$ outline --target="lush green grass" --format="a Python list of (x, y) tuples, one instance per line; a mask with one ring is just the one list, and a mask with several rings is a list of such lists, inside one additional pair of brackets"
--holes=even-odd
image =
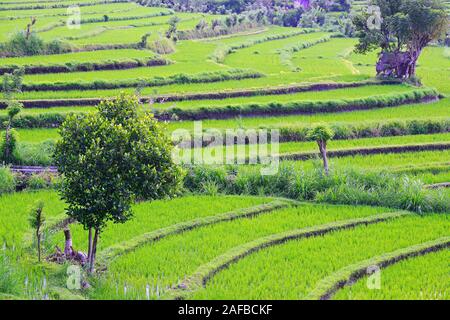
[[(259, 204), (271, 202), (273, 200), (268, 198), (242, 197), (234, 196), (189, 196), (176, 199), (138, 204), (134, 206), (134, 215), (133, 219), (125, 224), (108, 224), (108, 226), (101, 235), (99, 242), (99, 251), (119, 242), (131, 239), (144, 233), (163, 228), (178, 223), (192, 220), (196, 218), (203, 217), (212, 216), (242, 208), (251, 207)], [(80, 225), (72, 227), (74, 243), (77, 248), (83, 249), (87, 248), (87, 234)], [(63, 238), (60, 234), (56, 241), (63, 242)]]
[[(338, 140), (329, 142), (328, 147), (328, 151), (333, 151), (350, 149), (401, 146), (437, 143), (450, 142), (450, 133), (442, 134), (405, 136), (401, 136), (374, 138), (347, 140)], [(247, 145), (243, 145), (228, 147), (209, 147), (203, 149), (203, 155), (204, 159), (212, 158), (217, 160), (222, 154), (224, 159), (233, 155), (236, 158), (256, 157), (259, 151), (263, 154), (263, 150), (271, 151), (272, 153), (287, 154), (307, 152), (318, 152), (317, 142), (291, 142), (289, 143), (280, 143), (275, 150), (273, 145), (257, 145), (251, 146)], [(180, 153), (194, 155), (197, 151), (194, 149), (185, 150), (180, 149)]]
[(236, 47), (251, 45), (256, 42), (260, 42), (272, 37), (283, 35), (293, 35), (299, 31), (299, 30), (291, 28), (278, 26), (268, 26), (263, 29), (259, 29), (252, 32), (250, 31), (244, 34), (240, 33), (224, 37), (208, 39), (203, 39), (199, 41), (204, 42), (210, 42), (216, 44), (219, 48), (227, 46)]
[[(450, 153), (449, 149), (444, 151), (430, 151), (406, 153), (369, 155), (367, 156), (359, 155), (348, 157), (338, 158), (334, 158), (329, 161), (332, 168), (353, 168), (382, 171), (393, 171), (407, 168), (411, 169), (439, 164), (444, 164), (449, 165), (448, 159), (450, 159)], [(318, 160), (308, 160), (310, 161), (298, 162), (293, 163), (296, 168), (310, 169), (317, 165), (320, 161)]]
[[(127, 28), (117, 28), (112, 30), (108, 29), (101, 33), (89, 37), (85, 37), (69, 41), (71, 43), (80, 46), (112, 44), (121, 44), (138, 43), (144, 34), (150, 34), (148, 41), (155, 40), (161, 37), (164, 37), (164, 32), (168, 29), (168, 25), (158, 25), (154, 26), (142, 26)], [(178, 30), (190, 30), (194, 28), (201, 19), (208, 21), (218, 18), (208, 14), (207, 16), (193, 20), (181, 21), (178, 25)]]
[[(55, 192), (47, 191), (40, 191), (38, 192), (29, 192), (13, 193), (0, 195), (0, 239), (2, 248), (7, 249), (0, 252), (0, 271), (2, 275), (0, 278), (0, 292), (3, 293), (15, 294), (29, 298), (33, 298), (42, 299), (43, 295), (42, 281), (44, 276), (50, 268), (46, 268), (41, 264), (37, 264), (37, 257), (32, 238), (33, 233), (28, 221), (31, 207), (41, 200), (44, 204), (44, 215), (46, 219), (45, 227), (47, 228), (60, 219), (64, 217), (64, 211), (65, 205), (59, 198)], [(43, 236), (42, 247), (44, 256), (54, 249), (50, 244), (51, 235), (45, 231)], [(28, 278), (28, 287), (24, 288), (24, 280)]]
[(36, 143), (40, 143), (47, 140), (52, 139), (50, 140), (55, 140), (59, 138), (58, 130), (56, 129), (19, 129), (18, 131), (17, 129), (18, 135), (18, 140), (22, 142)]
[[(2, 8), (9, 10), (14, 10), (18, 8), (26, 8), (24, 9), (30, 8), (32, 9), (38, 7), (42, 7), (51, 9), (59, 6), (63, 7), (67, 7), (71, 5), (70, 1), (60, 1), (59, 3), (51, 1), (44, 1), (40, 3), (35, 1), (17, 1), (19, 2), (7, 3), (2, 3)], [(104, 2), (108, 3), (113, 1), (85, 0), (77, 0), (72, 3), (83, 5), (95, 5)]]
[[(70, 41), (74, 40), (87, 39), (98, 36), (105, 32), (112, 32), (118, 29), (125, 29), (155, 25), (161, 25), (160, 28), (168, 28), (168, 22), (173, 15), (168, 15), (151, 17), (145, 17), (165, 11), (161, 10), (158, 11), (154, 10), (145, 10), (142, 12), (136, 12), (134, 17), (144, 17), (139, 19), (121, 20), (104, 22), (84, 23), (80, 29), (69, 29), (65, 26), (61, 26), (45, 32), (41, 32), (40, 35), (44, 40), (51, 40), (56, 38), (63, 39)], [(182, 21), (193, 19), (197, 19), (202, 16), (200, 14), (178, 13), (177, 15), (180, 19)]]
[[(446, 134), (426, 135), (404, 136), (385, 137), (349, 140), (340, 140), (332, 141), (328, 144), (328, 148), (330, 151), (335, 150), (358, 148), (364, 148), (388, 146), (399, 146), (417, 144), (421, 144), (445, 142), (450, 142), (450, 133), (444, 133)], [(301, 152), (316, 151), (317, 146), (315, 142), (303, 142), (297, 143), (284, 143), (280, 144), (280, 153), (290, 153)]]
[[(136, 20), (112, 21), (110, 20), (139, 17), (146, 18), (142, 21), (136, 22), (137, 25), (150, 21), (155, 23), (164, 22), (163, 17), (147, 18), (147, 17), (161, 13), (170, 13), (169, 10), (162, 8), (152, 8), (139, 6), (134, 3), (118, 3), (114, 4), (105, 4), (93, 6), (80, 7), (81, 17), (83, 22), (80, 29), (69, 29), (66, 25), (66, 21), (67, 9), (44, 9), (34, 10), (0, 11), (0, 19), (3, 19), (0, 28), (0, 41), (6, 41), (12, 33), (25, 29), (30, 20), (30, 16), (38, 17), (33, 29), (45, 40), (49, 41), (58, 38), (83, 35), (87, 32), (95, 30), (102, 26), (113, 26), (133, 24), (131, 21)], [(110, 21), (106, 22), (87, 23), (92, 20), (102, 21), (105, 14), (109, 15)], [(181, 14), (181, 18), (186, 19), (185, 15)]]
[(443, 170), (442, 172), (438, 172), (424, 173), (416, 174), (415, 176), (427, 184), (435, 184), (439, 183), (450, 182), (450, 164), (448, 164), (446, 169), (441, 169)]
[[(62, 80), (60, 74), (57, 73), (30, 75), (25, 76), (25, 81), (33, 83), (51, 81), (92, 81), (104, 79), (113, 80), (120, 80), (140, 78), (145, 78), (166, 77), (177, 74), (191, 74), (212, 71), (224, 70), (229, 68), (220, 66), (211, 62), (205, 62), (206, 57), (211, 49), (211, 45), (190, 41), (182, 41), (177, 47), (177, 51), (167, 56), (170, 60), (176, 61), (174, 64), (152, 68), (145, 67), (123, 70), (110, 70), (86, 72), (77, 72), (71, 73), (65, 76), (64, 80)], [(83, 54), (86, 56), (97, 55), (102, 56), (102, 50), (95, 53), (88, 52)], [(143, 53), (147, 51), (135, 50), (139, 52)], [(109, 49), (106, 53), (111, 51)]]
[(310, 42), (314, 42), (323, 39), (325, 39), (331, 35), (329, 34), (321, 32), (305, 34), (284, 39), (264, 42), (247, 48), (236, 50), (237, 51), (227, 56), (223, 63), (235, 68), (251, 68), (267, 74), (270, 74), (290, 71), (289, 65), (282, 59), (281, 52), (300, 45)]
[(401, 85), (379, 85), (377, 86), (368, 86), (357, 88), (349, 88), (315, 92), (314, 91), (290, 94), (247, 97), (223, 99), (217, 100), (196, 100), (176, 102), (171, 102), (163, 104), (156, 104), (152, 107), (159, 108), (171, 108), (173, 107), (183, 109), (195, 109), (207, 107), (217, 107), (241, 105), (280, 103), (286, 103), (300, 101), (326, 101), (344, 99), (355, 99), (381, 95), (386, 94), (392, 94), (409, 92), (415, 89), (409, 86)]
[[(408, 120), (421, 120), (430, 119), (434, 120), (443, 119), (449, 119), (448, 115), (450, 111), (450, 100), (447, 98), (436, 102), (425, 104), (415, 104), (389, 108), (385, 108), (339, 113), (331, 113), (307, 115), (300, 115), (260, 117), (247, 117), (223, 120), (202, 120), (202, 126), (204, 129), (213, 128), (221, 130), (227, 129), (284, 128), (293, 128), (312, 125), (319, 122), (333, 124), (351, 124), (356, 126), (368, 123), (383, 123), (384, 121), (393, 120), (403, 121)], [(92, 111), (95, 107), (77, 107), (73, 107), (35, 108), (29, 108), (22, 111), (23, 114), (59, 113)], [(167, 123), (169, 132), (178, 129), (186, 129), (190, 131), (194, 131), (194, 125), (192, 121), (178, 121)], [(6, 114), (6, 110), (0, 110), (0, 114)]]
[[(231, 129), (244, 128), (270, 128), (293, 127), (300, 127), (304, 125), (309, 125), (320, 122), (332, 124), (343, 123), (350, 123), (354, 124), (370, 122), (377, 122), (387, 120), (430, 119), (449, 118), (450, 108), (450, 99), (444, 99), (437, 102), (426, 104), (418, 104), (406, 105), (393, 108), (386, 108), (339, 113), (331, 113), (307, 115), (297, 115), (274, 117), (253, 117), (249, 118), (245, 117), (241, 118), (224, 120), (203, 120), (202, 123), (203, 128)], [(183, 121), (179, 122), (172, 122), (168, 124), (168, 128), (173, 129), (183, 128), (184, 129), (193, 130), (193, 123), (189, 121)]]
[[(95, 291), (94, 297), (99, 299), (136, 298), (144, 298), (146, 283), (155, 288), (159, 286), (161, 291), (168, 286), (176, 284), (182, 279), (192, 273), (201, 265), (224, 253), (233, 247), (260, 237), (293, 229), (328, 223), (328, 222), (372, 215), (389, 211), (383, 208), (310, 205), (305, 204), (298, 207), (280, 210), (249, 219), (243, 219), (202, 228), (182, 234), (167, 238), (153, 244), (145, 246), (120, 258), (110, 265), (109, 272), (105, 283)], [(125, 283), (129, 286), (129, 295), (124, 296), (121, 289)], [(119, 295), (116, 294), (116, 285), (119, 285)]]
[[(113, 13), (120, 13), (121, 16), (132, 15), (133, 12), (143, 12), (144, 10), (155, 11), (154, 8), (144, 8), (135, 4), (131, 3), (112, 3), (108, 4), (102, 4), (91, 6), (84, 6), (80, 7), (80, 11), (82, 16), (86, 15), (91, 15), (95, 14), (103, 16), (104, 14)], [(29, 19), (30, 16), (43, 17), (47, 17), (49, 16), (63, 18), (68, 15), (67, 8), (55, 8), (51, 9), (45, 8), (47, 9), (40, 9), (14, 10), (10, 10), (0, 11), (0, 18), (14, 19), (21, 18), (25, 18)], [(161, 11), (159, 8), (156, 10)]]
[(422, 56), (419, 61), (418, 71), (418, 75), (422, 81), (425, 85), (434, 87), (444, 94), (450, 95), (450, 81), (447, 80), (450, 78), (450, 56), (448, 53), (448, 48), (445, 49), (441, 47), (430, 47), (425, 49)]
[[(248, 68), (266, 74), (262, 78), (203, 83), (188, 83), (142, 88), (141, 95), (201, 93), (325, 82), (351, 82), (369, 79), (375, 75), (376, 52), (366, 55), (352, 53), (357, 39), (328, 38), (331, 34), (323, 32), (297, 34), (306, 30), (273, 26), (265, 26), (225, 36), (192, 41), (177, 41), (175, 53), (161, 56), (174, 62), (170, 65), (148, 68), (26, 75), (24, 83), (119, 81), (166, 78), (181, 74), (190, 76), (205, 72), (224, 72), (233, 68)], [(444, 215), (414, 216), (310, 239), (291, 242), (253, 254), (217, 275), (207, 287), (195, 294), (193, 298), (263, 298), (298, 299), (306, 296), (320, 280), (347, 265), (391, 251), (449, 234), (450, 218)], [(176, 284), (202, 266), (242, 244), (275, 233), (380, 213), (392, 210), (380, 208), (304, 204), (300, 206), (265, 213), (252, 218), (244, 218), (199, 228), (144, 245), (114, 260), (104, 277), (92, 283), (94, 289), (88, 296), (101, 299), (132, 298), (145, 299), (145, 286), (150, 285), (152, 298), (162, 294), (168, 286)], [(306, 195), (305, 185), (324, 192), (313, 199), (320, 201), (379, 204), (381, 199), (388, 199), (380, 205), (391, 205), (391, 190), (398, 190), (397, 198), (415, 206), (426, 203), (414, 186), (394, 188), (375, 199), (370, 198), (370, 190), (359, 190), (360, 185), (373, 186), (377, 182), (361, 184), (361, 180), (377, 177), (383, 181), (382, 175), (352, 176), (346, 183), (338, 183), (344, 176), (332, 175), (334, 181), (298, 171), (298, 180), (282, 180), (290, 174), (282, 167), (277, 177), (265, 179), (250, 175), (260, 167), (240, 167), (236, 180), (223, 182), (245, 194), (257, 194), (261, 197), (188, 195), (178, 199), (136, 204), (134, 219), (123, 225), (108, 225), (99, 242), (100, 255), (124, 242), (132, 243), (150, 232), (192, 220), (210, 217), (270, 202), (273, 198), (263, 198), (262, 194)], [(80, 29), (68, 29), (65, 24), (67, 8), (0, 11), (0, 42), (6, 41), (11, 33), (25, 29), (31, 15), (38, 17), (34, 29), (46, 42), (58, 38), (80, 47), (139, 43), (143, 34), (150, 33), (149, 42), (164, 37), (170, 17), (168, 9), (143, 7), (133, 3), (111, 3), (80, 7), (84, 22)], [(48, 225), (64, 216), (65, 206), (56, 193), (48, 192), (3, 194), (0, 198), (0, 240), (15, 250), (6, 261), (0, 254), (0, 288), (5, 284), (7, 294), (24, 295), (11, 281), (22, 283), (28, 274), (39, 282), (50, 265), (37, 265), (31, 249), (31, 231), (28, 225), (28, 209), (36, 200), (45, 200)], [(338, 126), (381, 129), (383, 124), (416, 120), (449, 121), (450, 101), (446, 98), (437, 102), (341, 113), (207, 120), (202, 123), (204, 129), (273, 128), (301, 129), (322, 122)], [(447, 290), (448, 255), (448, 251), (403, 262), (382, 272), (382, 291), (366, 292), (365, 279), (339, 292), (337, 298), (436, 298), (432, 292)], [(357, 169), (366, 172), (377, 171), (396, 172), (418, 177), (426, 184), (450, 181), (450, 151), (437, 151), (330, 158), (331, 170)], [(415, 88), (401, 85), (390, 85), (287, 94), (224, 99), (186, 101), (152, 105), (151, 108), (164, 109), (174, 106), (184, 109), (238, 105), (359, 99), (407, 92)], [(41, 65), (100, 62), (109, 60), (140, 59), (157, 56), (149, 50), (119, 49), (57, 55), (2, 59), (2, 65)], [(52, 164), (51, 151), (58, 134), (56, 129), (20, 129), (16, 154), (25, 164)], [(418, 73), (426, 87), (435, 87), (444, 95), (449, 95), (449, 55), (440, 46), (425, 49), (419, 63)], [(384, 137), (330, 141), (328, 150), (450, 142), (450, 133)], [(115, 96), (121, 91), (133, 93), (136, 88), (121, 89), (24, 92), (16, 97), (22, 99), (94, 98)], [(70, 112), (92, 112), (94, 107), (71, 106), (23, 110), (22, 116), (56, 113), (64, 115)], [(178, 26), (179, 30), (193, 29), (202, 18), (208, 21), (222, 17), (193, 13), (173, 13), (182, 19)], [(317, 151), (314, 142), (290, 142), (280, 144), (280, 154)], [(75, 248), (86, 251), (88, 233), (79, 225), (71, 225)], [(215, 195), (219, 188), (205, 172), (198, 191)], [(321, 159), (285, 163), (299, 169), (316, 169), (322, 166)], [(50, 5), (54, 2), (29, 2), (22, 0), (6, 0), (2, 7)], [(193, 121), (175, 121), (168, 124), (168, 133), (176, 129), (194, 130)], [(46, 252), (64, 244), (63, 234), (45, 239)], [(320, 189), (320, 183), (338, 186), (338, 190)], [(441, 190), (443, 200), (450, 198), (450, 190)], [(406, 185), (410, 180), (403, 177), (399, 180)], [(277, 188), (287, 192), (270, 193)], [(6, 111), (0, 109), (0, 116), (5, 117)], [(110, 21), (101, 21), (106, 13)], [(249, 148), (242, 145), (245, 155)], [(129, 292), (123, 293), (125, 283)]]
[(87, 52), (82, 52), (62, 54), (55, 55), (41, 56), (16, 57), (12, 58), (6, 58), (2, 59), (3, 65), (16, 65), (20, 66), (31, 65), (41, 65), (85, 63), (92, 62), (92, 63), (106, 61), (110, 60), (150, 58), (156, 55), (151, 51), (145, 50), (121, 49), (119, 50), (106, 50)]
[[(0, 41), (2, 42), (7, 41), (12, 34), (18, 31), (24, 30), (30, 21), (29, 15), (28, 17), (14, 19), (8, 20), (1, 20), (0, 29)], [(36, 20), (35, 27), (37, 31), (42, 28), (46, 28), (54, 26), (55, 24), (62, 23), (58, 21), (64, 17), (57, 17), (59, 18), (51, 17), (40, 17)], [(2, 13), (6, 13), (9, 11), (1, 11), (0, 16)]]
[(299, 68), (299, 77), (306, 79), (309, 81), (319, 81), (325, 78), (336, 77), (340, 76), (353, 77), (357, 80), (362, 75), (345, 57), (346, 53), (352, 50), (356, 41), (353, 39), (346, 39), (336, 38), (328, 42), (322, 43), (307, 49), (299, 51), (292, 56), (292, 64), (298, 68)]
[(446, 249), (439, 252), (433, 253), (400, 262), (381, 271), (381, 286), (379, 290), (371, 290), (367, 288), (367, 279), (363, 278), (353, 285), (345, 288), (338, 291), (334, 298), (339, 300), (343, 299), (372, 300), (402, 300), (406, 299), (421, 300), (446, 300), (450, 299), (450, 281), (449, 277), (450, 269), (450, 250)]
[[(288, 73), (254, 79), (232, 80), (212, 83), (192, 84), (180, 84), (146, 88), (140, 92), (144, 95), (167, 94), (173, 94), (177, 93), (182, 94), (186, 93), (209, 92), (213, 92), (231, 89), (254, 88), (262, 88), (290, 84), (305, 84), (305, 81), (299, 81), (298, 76), (294, 73)], [(126, 88), (128, 89), (92, 90), (78, 90), (56, 91), (38, 91), (28, 92), (16, 96), (20, 99), (47, 99), (70, 98), (109, 97), (116, 96), (121, 92), (134, 93), (135, 88)], [(331, 79), (336, 81), (351, 82), (355, 81), (354, 77), (340, 77)], [(365, 76), (361, 76), (356, 80), (366, 80), (370, 77)]]
[(11, 247), (13, 246), (20, 247), (24, 245), (24, 235), (31, 230), (28, 221), (30, 208), (38, 201), (43, 201), (45, 205), (44, 210), (44, 214), (50, 221), (50, 218), (63, 215), (64, 213), (65, 204), (61, 201), (56, 193), (52, 191), (41, 191), (37, 192), (25, 192), (0, 195), (0, 223), (2, 227), (0, 229), (0, 237), (1, 241)]
[(353, 230), (338, 232), (326, 236), (290, 242), (286, 244), (263, 250), (250, 256), (231, 266), (214, 277), (204, 290), (200, 290), (192, 298), (197, 299), (298, 299), (304, 297), (314, 288), (318, 281), (335, 271), (350, 264), (387, 252), (428, 241), (447, 235), (450, 225), (450, 217), (443, 215), (431, 215), (422, 217), (418, 216), (401, 218), (393, 221), (357, 228)]
[[(351, 167), (373, 170), (385, 170), (389, 171), (404, 168), (413, 168), (419, 166), (437, 164), (448, 164), (449, 154), (449, 150), (444, 151), (436, 151), (405, 153), (373, 155), (364, 156), (360, 155), (348, 157), (331, 159), (331, 166), (336, 168)], [(449, 142), (449, 133), (442, 134), (401, 136), (347, 140), (336, 140), (329, 143), (329, 151), (336, 150), (358, 148), (377, 147)], [(31, 158), (31, 154), (40, 154), (40, 152), (32, 152), (32, 147), (34, 144), (38, 150), (44, 147), (37, 144), (47, 140), (55, 140), (59, 137), (56, 129), (34, 129), (32, 130), (18, 130), (19, 143), (19, 153), (24, 158)], [(221, 153), (225, 156), (228, 152), (229, 156), (234, 155), (236, 158), (248, 156), (250, 150), (249, 146), (232, 147), (209, 148), (203, 149), (204, 156), (219, 157)], [(314, 142), (293, 142), (289, 143), (280, 143), (279, 150), (279, 154), (307, 152), (316, 152), (317, 148)], [(310, 161), (294, 162), (295, 167), (309, 169), (313, 168), (316, 164), (316, 160), (308, 160)], [(432, 175), (427, 174), (424, 178), (424, 182), (446, 179), (446, 174), (437, 178)], [(179, 156), (183, 156), (188, 152), (192, 153), (194, 151), (188, 151), (180, 150)], [(20, 148), (21, 144), (31, 145), (24, 149)], [(25, 150), (29, 150), (31, 153), (27, 156)], [(252, 153), (256, 150), (252, 148)]]
[[(372, 60), (371, 56), (348, 56), (355, 42), (353, 39), (333, 39), (329, 42), (296, 52), (292, 60), (303, 70), (299, 73), (287, 71), (282, 74), (270, 72), (268, 77), (241, 81), (227, 81), (223, 83), (216, 83), (204, 85), (190, 84), (164, 86), (157, 89), (158, 93), (211, 91), (247, 87), (262, 87), (270, 85), (275, 85), (306, 82), (315, 82), (328, 79), (343, 81), (350, 81), (364, 79), (373, 75), (373, 66), (368, 67), (357, 65), (362, 63), (358, 59), (368, 63)], [(223, 45), (244, 43), (253, 37), (249, 36), (232, 37), (214, 41), (203, 41), (198, 44), (192, 41), (182, 41), (177, 47), (177, 53), (168, 56), (179, 63), (175, 65), (157, 68), (158, 75), (162, 76), (184, 72), (189, 73), (198, 71), (200, 66), (209, 70), (221, 68), (215, 64), (207, 61), (207, 58), (215, 48)], [(430, 48), (424, 54), (419, 70), (424, 69), (423, 73), (431, 75), (436, 78), (432, 81), (423, 81), (426, 85), (435, 86), (445, 93), (445, 81), (439, 81), (445, 77), (448, 68), (444, 67), (447, 61), (442, 53), (443, 48)], [(130, 70), (93, 72), (71, 75), (70, 80), (77, 79), (91, 81), (95, 79), (124, 79), (153, 76), (144, 67), (130, 72)], [(105, 96), (115, 95), (120, 90), (89, 90), (83, 91), (26, 93), (26, 98), (86, 97)], [(285, 42), (294, 45), (296, 37), (315, 38), (319, 37), (320, 33), (313, 33), (280, 40), (265, 42), (255, 46), (267, 46), (267, 50), (272, 50), (272, 54), (277, 55), (273, 48), (278, 48), (272, 45), (278, 42)], [(56, 75), (45, 75), (27, 76), (28, 81), (53, 81), (62, 80)], [(273, 29), (252, 36), (261, 37), (265, 34), (287, 32), (283, 29)], [(445, 60), (432, 71), (430, 65), (440, 57)], [(254, 46), (249, 48), (238, 50), (235, 54), (231, 54), (229, 58), (246, 50), (253, 50)], [(154, 88), (143, 89), (143, 94), (153, 94)], [(372, 72), (365, 72), (359, 68), (366, 68), (372, 70)], [(280, 64), (279, 56), (273, 63)], [(255, 67), (255, 70), (262, 71), (261, 67)], [(332, 69), (331, 65), (335, 66), (336, 70)], [(133, 92), (131, 88), (126, 91)]]

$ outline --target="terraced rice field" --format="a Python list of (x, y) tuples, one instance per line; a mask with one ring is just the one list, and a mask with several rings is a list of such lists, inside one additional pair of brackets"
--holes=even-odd
[[(348, 287), (336, 294), (335, 299), (369, 299), (373, 300), (390, 299), (407, 299), (416, 300), (420, 299), (431, 300), (435, 300), (448, 299), (449, 291), (449, 281), (448, 277), (449, 269), (448, 261), (450, 257), (449, 249), (444, 251), (430, 254), (408, 261), (404, 261), (398, 264), (388, 268), (383, 273), (383, 289), (367, 291), (364, 287), (364, 278), (353, 286)], [(403, 293), (405, 291), (409, 293), (406, 297)]]
[[(152, 112), (162, 122), (168, 135), (180, 130), (193, 138), (200, 124), (200, 131), (279, 130), (281, 143), (240, 144), (209, 146), (205, 143), (196, 149), (178, 148), (190, 162), (198, 153), (203, 157), (214, 155), (222, 165), (202, 168), (197, 176), (188, 175), (184, 192), (174, 199), (135, 203), (134, 218), (126, 224), (109, 224), (100, 237), (98, 259), (99, 275), (89, 278), (91, 289), (78, 291), (65, 289), (65, 265), (50, 263), (34, 264), (32, 231), (28, 224), (28, 208), (37, 201), (44, 201), (47, 220), (45, 227), (44, 252), (47, 256), (65, 242), (59, 223), (65, 219), (66, 206), (55, 190), (33, 191), (16, 177), (17, 192), (1, 188), (9, 183), (5, 168), (0, 167), (0, 243), (5, 250), (0, 253), (0, 270), (12, 270), (0, 279), (0, 299), (128, 299), (151, 300), (181, 298), (188, 299), (440, 299), (449, 300), (449, 247), (450, 243), (449, 190), (441, 187), (450, 183), (450, 57), (448, 49), (434, 44), (423, 51), (417, 70), (422, 86), (375, 79), (377, 53), (363, 55), (353, 52), (357, 39), (339, 37), (335, 34), (317, 29), (256, 25), (231, 30), (229, 34), (198, 35), (198, 23), (226, 19), (225, 15), (177, 12), (168, 8), (146, 7), (134, 2), (77, 0), (81, 13), (81, 28), (67, 28), (69, 0), (60, 1), (2, 0), (0, 4), (0, 44), (4, 43), (17, 31), (24, 30), (31, 17), (37, 17), (33, 30), (45, 43), (58, 39), (72, 48), (74, 52), (58, 54), (0, 58), (0, 75), (21, 67), (25, 68), (22, 91), (14, 96), (26, 106), (11, 124), (17, 132), (16, 165), (54, 166), (53, 152), (59, 137), (58, 128), (68, 115), (96, 112), (98, 102), (124, 93), (137, 94), (142, 101), (141, 112)], [(339, 193), (358, 185), (359, 180), (340, 184), (345, 178), (338, 174), (348, 171), (357, 172), (367, 181), (385, 175), (405, 186), (403, 208), (388, 206), (392, 202), (362, 197), (350, 205), (353, 194), (344, 199), (337, 198)], [(304, 178), (322, 166), (316, 143), (308, 138), (308, 131), (319, 124), (328, 124), (336, 135), (327, 145), (332, 176), (327, 181), (320, 172), (315, 183)], [(271, 193), (264, 189), (250, 190), (253, 185), (263, 185), (265, 177), (257, 175), (262, 165), (248, 163), (257, 151), (268, 148), (281, 160), (279, 174), (274, 179), (281, 192)], [(177, 29), (184, 38), (172, 43), (166, 52), (157, 51), (174, 16), (179, 18)], [(79, 224), (69, 223), (75, 246), (83, 250), (87, 247), (86, 230)], [(380, 289), (368, 288), (371, 277), (364, 269), (372, 263), (381, 268)], [(4, 130), (8, 115), (4, 102), (0, 99), (0, 129)], [(434, 199), (441, 201), (435, 212), (419, 205)], [(291, 199), (288, 193), (295, 188), (312, 198)], [(296, 180), (285, 182), (283, 174), (289, 170), (298, 173)], [(354, 1), (352, 9), (357, 12), (364, 8), (366, 1)], [(223, 178), (208, 172), (215, 169), (228, 174)], [(230, 155), (236, 160), (225, 166), (222, 160)], [(349, 275), (359, 270), (357, 281), (348, 281)], [(25, 279), (29, 279), (30, 287), (24, 287)]]
[[(266, 297), (273, 299), (285, 298), (288, 294), (290, 299), (306, 298), (309, 293), (315, 289), (314, 285), (321, 279), (333, 272), (343, 267), (377, 255), (439, 238), (446, 235), (448, 228), (448, 218), (440, 216), (436, 217), (406, 217), (391, 221), (335, 233), (316, 238), (294, 241), (262, 251), (243, 259), (228, 269), (214, 277), (207, 286), (194, 294), (196, 299), (231, 299), (255, 299)], [(265, 261), (271, 261), (270, 267)]]

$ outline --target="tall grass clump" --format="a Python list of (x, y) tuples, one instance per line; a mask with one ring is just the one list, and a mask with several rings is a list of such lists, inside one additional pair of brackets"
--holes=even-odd
[(297, 169), (291, 164), (282, 163), (277, 174), (269, 176), (261, 176), (259, 167), (249, 167), (237, 169), (237, 167), (218, 168), (212, 167), (193, 167), (185, 179), (185, 187), (192, 192), (205, 192), (204, 187), (206, 182), (217, 187), (217, 192), (228, 194), (280, 196), (302, 201), (313, 201), (336, 204), (382, 206), (413, 211), (419, 213), (439, 212), (444, 213), (450, 212), (450, 200), (438, 191), (427, 190), (419, 179), (383, 172), (369, 172), (351, 169), (331, 170), (328, 177), (318, 162), (314, 169)]
[(11, 295), (15, 295), (19, 293), (19, 280), (15, 274), (14, 267), (11, 263), (10, 259), (5, 253), (1, 252), (0, 255), (0, 299), (2, 298), (1, 295), (5, 295), (6, 296)]
[(175, 46), (174, 42), (170, 39), (164, 38), (160, 38), (146, 45), (147, 48), (157, 53), (158, 54), (169, 54), (175, 52)]
[(67, 53), (73, 51), (69, 44), (61, 42), (60, 40), (56, 39), (50, 42), (45, 42), (34, 32), (28, 33), (25, 31), (19, 31), (12, 35), (9, 40), (5, 43), (0, 45), (0, 56), (5, 57), (30, 56), (38, 55)]
[(55, 148), (55, 140), (47, 140), (40, 143), (34, 143), (22, 142), (18, 144), (15, 150), (14, 155), (15, 160), (17, 165), (25, 165), (48, 166), (54, 164), (53, 156)]
[(11, 192), (13, 192), (15, 189), (16, 184), (14, 175), (12, 173), (8, 167), (0, 167), (0, 194)]

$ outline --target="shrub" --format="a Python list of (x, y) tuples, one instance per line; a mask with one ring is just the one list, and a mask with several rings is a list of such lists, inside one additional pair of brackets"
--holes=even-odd
[(201, 185), (201, 189), (203, 194), (211, 196), (216, 196), (219, 192), (219, 187), (215, 181), (203, 181)]
[(48, 43), (46, 43), (41, 39), (37, 33), (32, 32), (27, 35), (26, 31), (20, 31), (13, 34), (7, 42), (1, 46), (0, 56), (28, 56), (48, 54), (57, 54), (71, 52), (73, 48), (68, 44), (56, 39)]
[(27, 182), (27, 188), (31, 190), (37, 190), (48, 189), (50, 186), (50, 184), (43, 175), (37, 174), (32, 174), (29, 178)]
[(70, 52), (72, 51), (71, 46), (67, 43), (65, 43), (57, 39), (45, 44), (45, 48), (44, 50), (45, 54), (60, 54)]
[(9, 164), (14, 163), (16, 162), (16, 158), (15, 154), (17, 142), (17, 135), (15, 130), (13, 129), (9, 129), (9, 131), (4, 132), (2, 136), (2, 138), (0, 142), (0, 162), (3, 162)]
[(16, 184), (15, 178), (13, 174), (8, 167), (0, 167), (0, 194), (9, 192), (13, 192), (15, 190)]
[(147, 48), (159, 54), (169, 54), (175, 52), (175, 47), (174, 42), (170, 39), (165, 38), (161, 38), (154, 41), (149, 44), (147, 44)]
[(36, 33), (32, 32), (28, 38), (24, 31), (19, 31), (12, 35), (8, 42), (5, 44), (6, 55), (25, 56), (38, 55), (44, 53), (44, 42)]

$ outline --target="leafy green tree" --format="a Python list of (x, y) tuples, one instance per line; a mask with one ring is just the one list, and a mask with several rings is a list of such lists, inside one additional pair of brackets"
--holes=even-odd
[(30, 212), (29, 221), (31, 227), (35, 230), (35, 234), (37, 242), (38, 260), (40, 263), (41, 261), (41, 239), (42, 235), (41, 230), (45, 222), (45, 218), (43, 213), (44, 203), (42, 202), (38, 202), (35, 207), (32, 208)]
[[(182, 187), (183, 172), (172, 160), (172, 143), (165, 135), (159, 123), (149, 114), (139, 113), (140, 105), (137, 97), (121, 94), (117, 99), (104, 101), (97, 107), (98, 112), (84, 115), (69, 115), (60, 128), (61, 138), (56, 147), (55, 156), (57, 166), (63, 177), (60, 192), (63, 198), (68, 204), (67, 214), (89, 230), (89, 243), (88, 258), (91, 272), (93, 272), (99, 235), (109, 222), (124, 223), (132, 217), (131, 204), (137, 200), (152, 200), (175, 196)], [(92, 229), (95, 233), (92, 240)]]
[(366, 12), (355, 16), (354, 21), (359, 39), (359, 43), (356, 48), (356, 52), (365, 53), (377, 49), (382, 49), (377, 66), (377, 73), (397, 78), (408, 79), (415, 75), (417, 61), (422, 51), (428, 44), (444, 35), (449, 22), (444, 3), (440, 0), (370, 0), (371, 12)]
[(311, 129), (308, 134), (308, 138), (313, 141), (317, 142), (323, 161), (325, 172), (328, 176), (329, 172), (329, 165), (327, 155), (327, 145), (328, 141), (334, 137), (334, 133), (332, 129), (326, 125), (321, 124)]

